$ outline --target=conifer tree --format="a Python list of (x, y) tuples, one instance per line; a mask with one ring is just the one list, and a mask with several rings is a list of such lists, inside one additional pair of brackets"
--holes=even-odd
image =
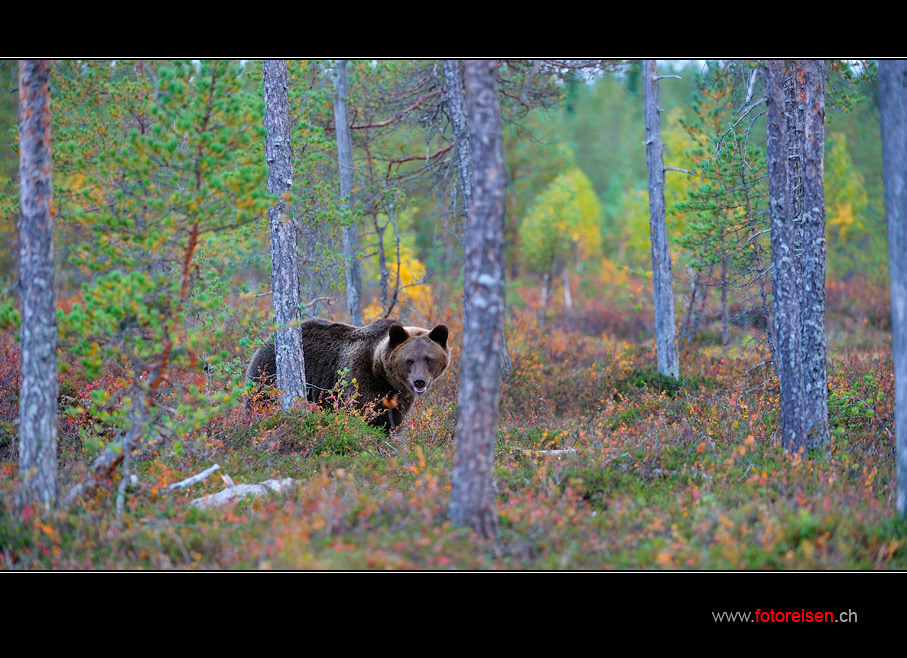
[(677, 241), (692, 257), (691, 266), (694, 273), (693, 297), (687, 311), (684, 335), (689, 342), (696, 326), (693, 316), (698, 295), (704, 301), (704, 287), (716, 286), (721, 288), (722, 345), (727, 346), (730, 320), (728, 294), (731, 289), (748, 292), (756, 287), (759, 295), (750, 318), (737, 318), (743, 325), (756, 320), (764, 321), (766, 342), (771, 363), (775, 357), (770, 318), (768, 283), (770, 256), (768, 245), (766, 166), (763, 151), (751, 143), (750, 130), (729, 131), (725, 127), (733, 124), (731, 103), (733, 89), (728, 70), (719, 68), (699, 78), (693, 105), (694, 121), (680, 121), (696, 146), (687, 153), (699, 174), (697, 183), (689, 192), (686, 200), (677, 204), (675, 209), (690, 216), (688, 229)]
[(272, 283), (272, 304), (275, 324), (274, 337), (277, 382), (282, 408), (288, 410), (306, 398), (305, 366), (301, 335), (299, 327), (300, 313), (297, 224), (288, 203), (293, 187), (286, 61), (281, 60), (263, 60), (263, 80), (265, 111), (264, 124), (267, 130), (265, 155), (268, 166), (267, 190), (274, 198), (269, 209), (269, 219), (271, 239)]
[(220, 381), (223, 389), (206, 393), (193, 378), (184, 383), (176, 373), (200, 371), (203, 358), (215, 369), (233, 357), (220, 343), (224, 327), (243, 321), (225, 301), (232, 270), (245, 259), (234, 233), (262, 215), (266, 207), (261, 96), (245, 90), (246, 73), (240, 63), (219, 61), (185, 62), (125, 62), (61, 61), (55, 63), (52, 78), (60, 111), (54, 113), (56, 141), (56, 205), (62, 226), (74, 247), (65, 254), (70, 278), (84, 280), (80, 301), (63, 317), (62, 336), (88, 382), (107, 372), (122, 373), (119, 387), (98, 388), (93, 394), (91, 416), (99, 421), (84, 439), (87, 445), (103, 449), (94, 463), (95, 474), (102, 479), (139, 446), (193, 430), (226, 407), (237, 402), (243, 390), (239, 378)]
[(885, 204), (888, 217), (889, 261), (891, 285), (892, 331), (895, 385), (895, 418), (896, 452), (898, 486), (896, 502), (897, 513), (903, 518), (907, 516), (907, 263), (904, 258), (907, 253), (907, 63), (903, 60), (882, 60), (879, 65), (879, 94), (883, 152)]
[(792, 62), (770, 61), (766, 64), (768, 162), (770, 195), (774, 327), (777, 361), (776, 366), (781, 388), (782, 443), (790, 451), (807, 450), (828, 441), (824, 311), (824, 198), (822, 181), (824, 150), (824, 63), (796, 61)]
[(492, 478), (500, 389), (500, 353), (502, 342), (502, 324), (504, 280), (504, 239), (505, 175), (503, 161), (501, 126), (495, 75), (496, 62), (486, 60), (465, 62), (466, 99), (473, 170), (473, 201), (468, 219), (467, 232), (463, 330), (460, 371), (459, 412), (456, 430), (456, 448), (449, 513), (454, 523), (472, 528), (486, 538), (496, 538), (498, 527), (496, 504)]
[(53, 231), (51, 212), (52, 186), (50, 85), (47, 62), (43, 60), (21, 60), (19, 64), (19, 143), (20, 165), (19, 176), (21, 213), (19, 224), (20, 246), (20, 289), (22, 364), (19, 402), (20, 470), (22, 481), (21, 504), (53, 507), (57, 498), (56, 440), (57, 436), (57, 326), (55, 313)]

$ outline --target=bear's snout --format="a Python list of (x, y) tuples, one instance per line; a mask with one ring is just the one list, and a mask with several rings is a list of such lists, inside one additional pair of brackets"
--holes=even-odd
[(427, 389), (429, 383), (424, 379), (420, 377), (412, 379), (412, 383), (413, 389), (416, 393), (420, 394), (424, 393)]

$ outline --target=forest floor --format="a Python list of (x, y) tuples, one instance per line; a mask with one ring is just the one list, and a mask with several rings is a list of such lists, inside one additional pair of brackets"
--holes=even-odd
[[(582, 333), (561, 320), (543, 326), (521, 316), (507, 331), (515, 368), (504, 379), (495, 457), (495, 481), (500, 529), (497, 541), (483, 541), (447, 520), (457, 407), (457, 330), (451, 371), (409, 415), (401, 435), (388, 437), (369, 428), (347, 408), (283, 414), (271, 409), (237, 407), (178, 444), (149, 448), (131, 462), (138, 483), (126, 488), (122, 515), (116, 511), (117, 485), (97, 488), (91, 497), (45, 515), (13, 511), (18, 468), (14, 435), (17, 348), (10, 340), (4, 348), (0, 381), (5, 392), (0, 404), (0, 569), (482, 569), (698, 570), (907, 569), (907, 522), (895, 518), (894, 397), (889, 334), (864, 316), (830, 316), (828, 388), (831, 444), (808, 454), (789, 455), (779, 444), (778, 387), (758, 364), (765, 359), (750, 339), (737, 340), (725, 354), (713, 336), (682, 350), (680, 384), (654, 374), (653, 344)], [(62, 493), (84, 479), (95, 450), (81, 441), (70, 416), (61, 411), (59, 458)], [(292, 477), (296, 483), (285, 493), (256, 497), (216, 509), (196, 509), (190, 501), (225, 489), (222, 474), (238, 485)], [(221, 470), (195, 486), (173, 493), (166, 487), (217, 463)]]

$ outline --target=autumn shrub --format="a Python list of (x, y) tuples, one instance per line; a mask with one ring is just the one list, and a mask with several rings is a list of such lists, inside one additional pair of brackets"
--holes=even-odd
[(856, 275), (841, 279), (829, 277), (826, 282), (826, 307), (830, 321), (849, 321), (890, 332), (891, 324), (891, 308), (888, 287), (867, 276)]
[(17, 346), (0, 342), (0, 398), (0, 461), (11, 460), (16, 456), (16, 442), (18, 434), (16, 427), (18, 419), (18, 399), (20, 383), (20, 373), (21, 353)]

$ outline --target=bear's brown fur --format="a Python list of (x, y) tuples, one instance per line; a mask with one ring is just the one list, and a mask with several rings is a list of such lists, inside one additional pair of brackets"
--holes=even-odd
[[(308, 400), (321, 404), (338, 384), (338, 371), (349, 370), (344, 376), (346, 382), (355, 382), (355, 403), (359, 409), (369, 409), (370, 424), (392, 431), (398, 428), (417, 395), (425, 394), (435, 379), (442, 375), (449, 363), (448, 328), (440, 324), (430, 331), (419, 327), (404, 327), (394, 320), (382, 319), (362, 328), (315, 319), (303, 321), (300, 326), (302, 338)], [(276, 378), (276, 362), (273, 344), (267, 344), (255, 351), (246, 372), (247, 379), (263, 385), (274, 385)]]

